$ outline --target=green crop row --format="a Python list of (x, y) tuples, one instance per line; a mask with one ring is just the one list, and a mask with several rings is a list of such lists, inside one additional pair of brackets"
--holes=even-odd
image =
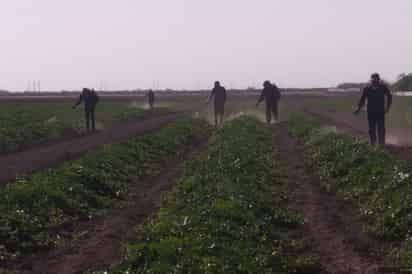
[[(82, 109), (74, 110), (71, 108), (72, 104), (68, 103), (13, 103), (8, 104), (4, 104), (0, 106), (0, 153), (15, 151), (23, 147), (45, 142), (50, 139), (57, 138), (67, 134), (75, 134), (85, 128), (84, 113)], [(123, 103), (104, 103), (98, 105), (96, 112), (97, 126), (100, 128), (104, 126), (110, 125), (113, 121), (141, 117), (144, 113), (143, 109)]]
[(138, 241), (128, 244), (128, 252), (124, 263), (112, 273), (290, 273), (319, 273), (315, 258), (301, 255), (301, 242), (293, 236), (301, 223), (301, 219), (287, 210), (283, 183), (277, 179), (275, 169), (273, 135), (271, 130), (253, 118), (243, 117), (230, 122), (219, 130), (208, 150), (187, 166), (185, 174), (176, 190), (168, 196), (157, 217), (150, 221), (142, 228)]
[[(360, 140), (344, 134), (338, 133), (334, 127), (323, 127), (315, 121), (310, 121), (297, 115), (290, 123), (293, 134), (302, 140), (306, 148), (306, 154), (310, 163), (319, 174), (324, 187), (353, 202), (358, 206), (360, 214), (364, 217), (366, 230), (379, 239), (390, 241), (404, 241), (403, 247), (411, 246), (412, 228), (412, 163), (396, 160), (384, 150), (370, 146), (366, 141)], [(409, 260), (409, 266), (412, 262), (412, 252), (403, 250), (404, 259)]]
[(207, 135), (209, 129), (202, 120), (182, 119), (152, 134), (147, 135), (119, 144), (107, 145), (99, 151), (91, 153), (76, 161), (68, 162), (57, 168), (36, 174), (30, 177), (13, 182), (0, 191), (0, 260), (7, 260), (45, 248), (49, 248), (60, 241), (59, 228), (66, 224), (90, 218), (101, 213), (102, 209), (109, 208), (123, 199), (127, 193), (129, 187), (143, 177), (156, 174), (164, 161), (171, 155), (178, 155), (187, 146)]

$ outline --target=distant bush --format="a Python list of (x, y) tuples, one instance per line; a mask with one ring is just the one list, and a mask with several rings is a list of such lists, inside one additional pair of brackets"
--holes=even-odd
[(350, 89), (357, 88), (361, 89), (367, 85), (367, 83), (342, 83), (337, 86), (337, 88), (342, 89)]
[(399, 77), (398, 81), (395, 82), (392, 86), (393, 90), (396, 91), (412, 91), (412, 73), (408, 73), (410, 74), (401, 74)]

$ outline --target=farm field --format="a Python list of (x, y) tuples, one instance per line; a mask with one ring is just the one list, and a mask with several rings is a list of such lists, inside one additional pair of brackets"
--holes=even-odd
[(111, 273), (319, 273), (317, 258), (303, 253), (304, 245), (296, 234), (303, 220), (287, 210), (285, 195), (285, 185), (274, 171), (277, 164), (273, 159), (275, 152), (272, 131), (252, 118), (238, 118), (218, 131), (208, 149), (195, 161), (190, 163), (175, 192), (171, 193), (156, 218), (146, 225), (137, 241), (128, 244), (126, 261)]
[[(77, 237), (77, 233), (84, 233), (76, 230), (82, 222), (86, 222), (105, 215), (108, 208), (122, 206), (127, 210), (127, 202), (131, 202), (130, 189), (136, 194), (139, 190), (143, 190), (142, 180), (148, 177), (158, 175), (159, 169), (172, 154), (176, 157), (192, 146), (196, 145), (207, 136), (208, 128), (201, 120), (196, 121), (187, 119), (175, 122), (152, 134), (135, 138), (123, 143), (105, 146), (104, 149), (88, 154), (76, 161), (70, 161), (57, 168), (35, 174), (27, 178), (12, 182), (2, 190), (1, 220), (2, 228), (0, 237), (2, 242), (1, 263), (9, 266), (14, 262), (18, 264), (20, 259), (34, 253), (52, 248)], [(38, 263), (43, 261), (33, 260)]]
[[(257, 96), (231, 96), (226, 107), (226, 122), (222, 128), (211, 127), (213, 108), (205, 103), (207, 96), (180, 97), (159, 97), (157, 103), (158, 110), (148, 111), (142, 98), (128, 98), (102, 104), (100, 120), (104, 125), (99, 133), (52, 140), (52, 135), (37, 139), (19, 152), (9, 152), (0, 157), (0, 165), (6, 167), (0, 174), (0, 273), (296, 273), (382, 273), (383, 266), (409, 266), (412, 260), (409, 182), (412, 177), (407, 144), (403, 141), (394, 142), (386, 149), (374, 149), (366, 143), (365, 116), (355, 117), (350, 113), (357, 101), (357, 96), (321, 96), (317, 95), (284, 95), (280, 104), (281, 122), (269, 126), (264, 124), (264, 109), (255, 107)], [(44, 121), (45, 113), (57, 113), (62, 124), (76, 130), (75, 120), (82, 121), (82, 109), (69, 115), (62, 106), (70, 107), (71, 103), (64, 100), (41, 102), (1, 102), (0, 107), (24, 110), (26, 123), (30, 124), (28, 117)], [(388, 131), (402, 139), (409, 126), (407, 98), (395, 98), (392, 111), (388, 118)], [(45, 161), (35, 161), (40, 156)]]
[[(6, 153), (24, 149), (37, 144), (45, 143), (53, 139), (70, 138), (80, 136), (85, 131), (84, 112), (80, 106), (76, 111), (72, 109), (73, 102), (22, 102), (4, 103), (0, 103), (0, 153)], [(144, 110), (137, 103), (113, 102), (102, 102), (98, 107), (96, 111), (97, 123), (97, 129), (100, 130), (111, 126), (116, 121), (142, 117), (144, 116)]]
[[(291, 121), (291, 129), (294, 135), (303, 143), (308, 166), (316, 171), (320, 178), (320, 187), (344, 201), (350, 201), (356, 212), (350, 216), (353, 226), (365, 233), (362, 237), (357, 236), (355, 240), (360, 249), (370, 253), (385, 257), (386, 265), (396, 265), (409, 266), (412, 262), (410, 236), (411, 220), (410, 195), (411, 166), (409, 161), (398, 160), (397, 156), (380, 149), (374, 149), (365, 142), (350, 135), (337, 132), (335, 128), (324, 126), (315, 119), (306, 119), (301, 116), (296, 116)], [(354, 233), (349, 231), (348, 234)]]

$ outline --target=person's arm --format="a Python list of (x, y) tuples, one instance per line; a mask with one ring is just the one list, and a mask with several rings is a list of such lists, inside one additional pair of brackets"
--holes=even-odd
[(390, 90), (387, 86), (386, 88), (386, 90), (385, 94), (387, 98), (387, 106), (385, 112), (388, 112), (390, 110), (392, 103), (392, 95)]
[(367, 95), (367, 89), (366, 87), (363, 91), (363, 93), (360, 100), (358, 104), (358, 108), (357, 109), (354, 113), (354, 114), (358, 114), (360, 111), (364, 106), (366, 101)]
[(73, 106), (73, 110), (75, 108), (83, 102), (84, 97), (83, 96), (83, 92), (79, 97), (79, 98), (75, 104)]
[(256, 105), (257, 107), (265, 98), (265, 90), (262, 90), (261, 94)]
[(281, 93), (279, 88), (275, 85), (276, 86), (274, 86), (276, 90), (276, 94), (277, 100), (280, 100), (281, 98)]

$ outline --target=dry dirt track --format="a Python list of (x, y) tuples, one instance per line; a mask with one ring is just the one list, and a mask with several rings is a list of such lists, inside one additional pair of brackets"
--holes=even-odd
[(122, 122), (109, 129), (89, 135), (60, 142), (53, 143), (49, 145), (44, 145), (21, 152), (0, 156), (0, 186), (5, 184), (13, 180), (18, 176), (26, 175), (34, 172), (55, 166), (65, 161), (75, 159), (89, 151), (96, 149), (104, 144), (120, 142), (131, 137), (147, 133), (160, 128), (175, 120), (182, 115), (178, 113), (162, 114), (161, 115), (153, 113), (153, 116), (150, 116), (143, 120)]

